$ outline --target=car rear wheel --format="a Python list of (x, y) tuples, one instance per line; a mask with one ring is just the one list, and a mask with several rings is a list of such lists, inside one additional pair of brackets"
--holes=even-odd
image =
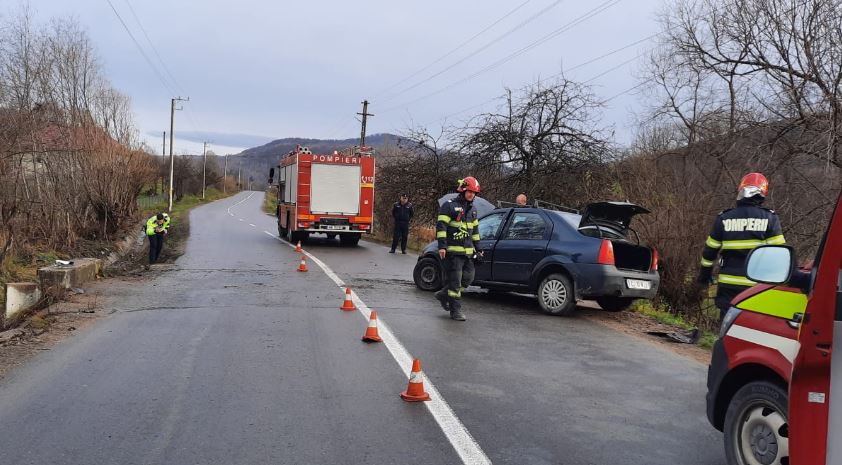
[(425, 257), (418, 261), (414, 269), (413, 276), (416, 286), (420, 289), (427, 291), (434, 291), (439, 290), (442, 286), (442, 276), (440, 264), (437, 260), (431, 257)]
[(573, 287), (571, 282), (568, 277), (562, 274), (551, 274), (544, 278), (540, 284), (537, 291), (537, 296), (540, 307), (546, 313), (553, 315), (569, 315), (575, 308), (576, 300), (573, 291)]
[(607, 296), (603, 296), (596, 299), (596, 301), (600, 306), (603, 309), (610, 312), (617, 312), (625, 310), (629, 308), (635, 299), (629, 298)]
[(787, 406), (787, 392), (777, 384), (766, 381), (756, 381), (743, 386), (734, 396), (730, 403), (726, 414), (724, 426), (724, 437), (727, 461), (729, 465), (780, 465), (789, 464)]

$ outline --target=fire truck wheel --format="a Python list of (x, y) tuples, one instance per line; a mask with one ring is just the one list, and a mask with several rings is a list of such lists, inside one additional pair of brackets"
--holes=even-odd
[(735, 394), (730, 403), (725, 417), (724, 434), (726, 457), (729, 465), (760, 465), (789, 463), (787, 409), (788, 402), (786, 390), (777, 384), (767, 381), (755, 381), (745, 385)]
[(362, 234), (339, 234), (340, 241), (340, 245), (345, 246), (354, 246), (358, 245), (360, 239)]

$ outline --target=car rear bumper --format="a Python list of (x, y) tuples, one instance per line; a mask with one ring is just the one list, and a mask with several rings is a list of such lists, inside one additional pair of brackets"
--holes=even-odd
[[(577, 295), (582, 298), (592, 298), (606, 296), (652, 299), (657, 293), (660, 282), (660, 278), (657, 272), (641, 272), (625, 270), (620, 270), (612, 266), (593, 264), (581, 264), (576, 269), (576, 286)], [(630, 288), (628, 280), (645, 281), (650, 283), (650, 289), (640, 289)]]

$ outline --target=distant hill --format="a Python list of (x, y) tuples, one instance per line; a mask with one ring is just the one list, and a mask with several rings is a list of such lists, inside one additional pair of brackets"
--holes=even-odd
[[(335, 150), (341, 150), (359, 144), (359, 138), (335, 140), (329, 139), (325, 140), (320, 139), (296, 138), (292, 137), (274, 140), (266, 144), (248, 149), (234, 156), (230, 160), (234, 163), (242, 163), (242, 170), (257, 179), (262, 179), (268, 175), (269, 168), (276, 166), (282, 157), (294, 149), (299, 144), (307, 147), (314, 153), (331, 153)], [(366, 137), (366, 145), (374, 147), (376, 152), (383, 149), (387, 145), (396, 145), (399, 137), (394, 134), (372, 134)]]

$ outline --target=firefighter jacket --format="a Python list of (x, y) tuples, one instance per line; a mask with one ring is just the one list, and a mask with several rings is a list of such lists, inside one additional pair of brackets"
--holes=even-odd
[(451, 254), (472, 256), (476, 248), (476, 243), (480, 240), (477, 213), (470, 202), (467, 202), (461, 195), (444, 203), (440, 209), (436, 226), (436, 236), (439, 249), (446, 249), (447, 253)]
[(713, 266), (719, 254), (721, 258), (718, 279), (720, 294), (724, 288), (741, 291), (756, 284), (745, 276), (745, 261), (751, 250), (764, 244), (784, 244), (785, 240), (778, 217), (773, 210), (764, 208), (749, 200), (742, 200), (734, 208), (721, 212), (714, 222), (712, 230), (706, 241), (702, 256), (699, 282), (706, 283), (710, 282)]
[[(157, 219), (157, 215), (153, 215), (152, 217), (147, 220), (146, 225), (145, 231), (148, 236), (152, 236), (157, 233), (156, 228), (158, 228)], [(167, 231), (170, 225), (170, 216), (164, 212), (164, 222), (161, 226), (162, 231)]]
[(399, 202), (396, 202), (393, 207), (392, 213), (394, 220), (396, 224), (408, 224), (411, 220), (414, 213), (412, 204), (408, 202), (403, 205)]

